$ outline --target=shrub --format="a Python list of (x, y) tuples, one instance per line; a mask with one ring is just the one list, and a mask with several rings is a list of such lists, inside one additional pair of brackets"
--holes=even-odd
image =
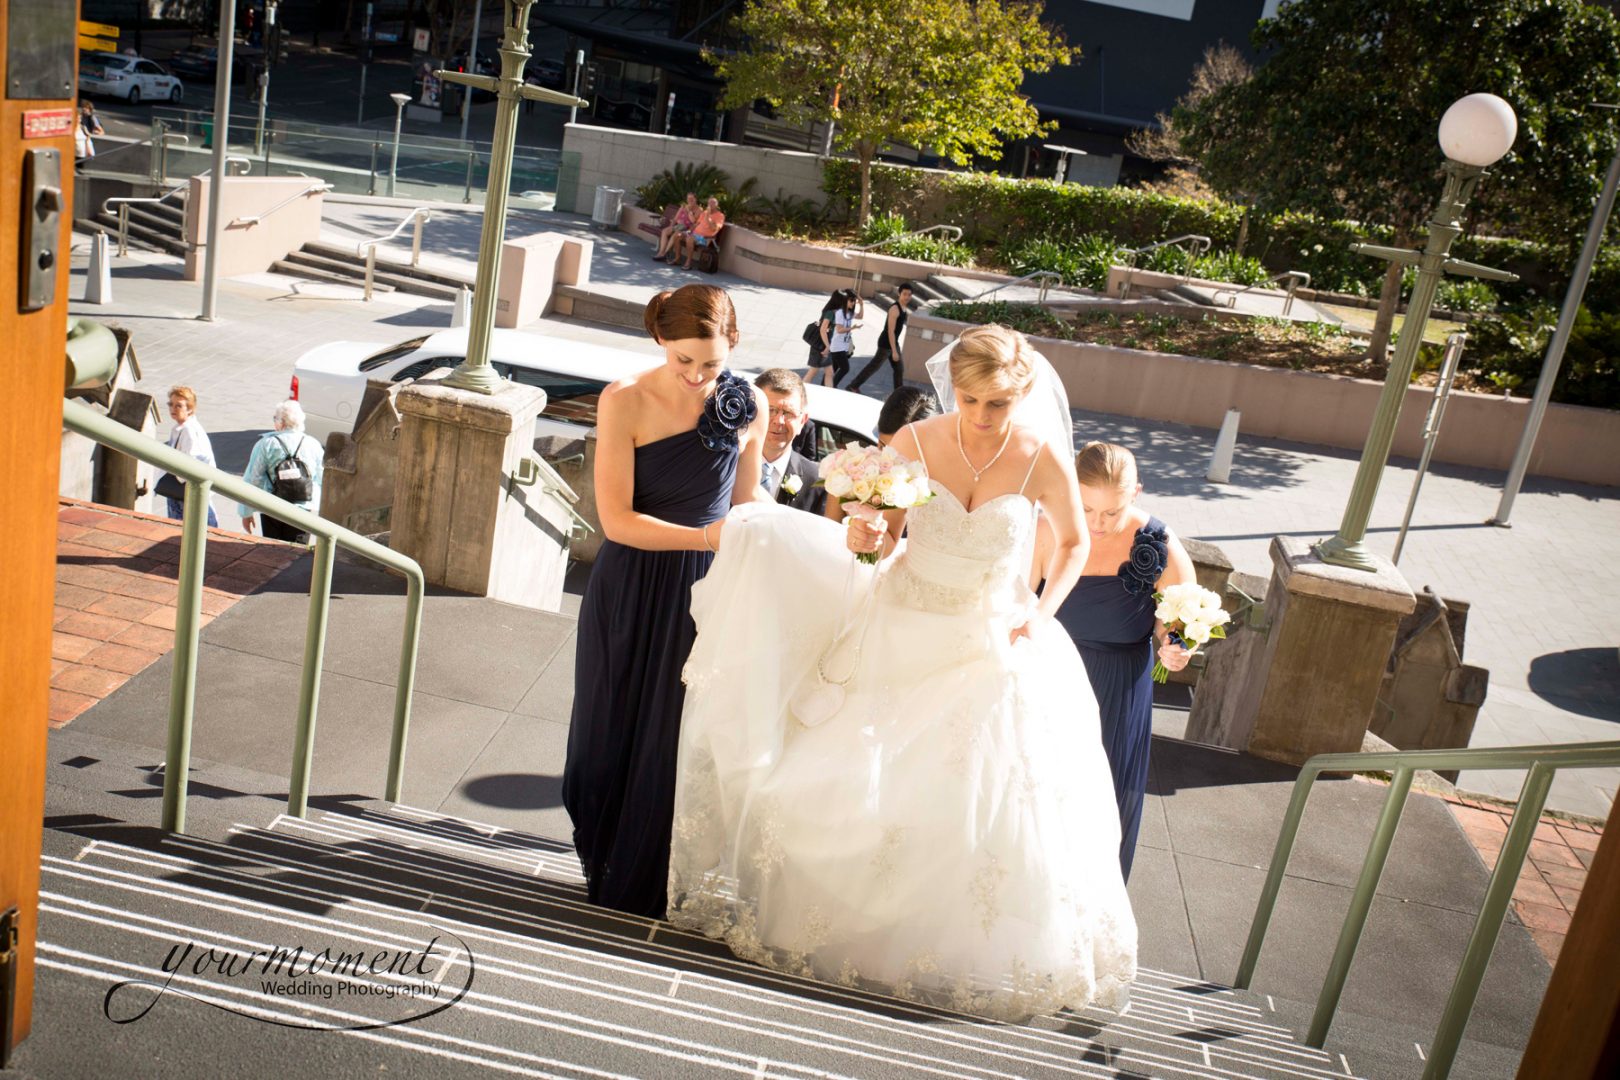
[(1229, 282), (1245, 286), (1261, 284), (1270, 276), (1265, 267), (1258, 259), (1228, 251), (1202, 256), (1195, 260), (1193, 266), (1193, 275), (1206, 280)]
[(775, 198), (762, 198), (756, 210), (776, 220), (780, 227), (790, 234), (815, 228), (825, 222), (827, 215), (827, 207), (810, 199), (791, 194), (786, 194), (779, 188)]
[(750, 178), (734, 190), (722, 190), (716, 194), (720, 210), (725, 214), (728, 220), (734, 219), (741, 214), (753, 212), (761, 203), (761, 199), (754, 192), (758, 182), (756, 178)]
[(1485, 281), (1465, 278), (1457, 279), (1449, 278), (1442, 280), (1437, 290), (1436, 305), (1444, 310), (1475, 313), (1495, 311), (1498, 306), (1498, 297), (1494, 288)]
[(874, 215), (859, 232), (859, 242), (863, 246), (885, 242), (901, 236), (909, 230), (903, 214), (889, 213), (880, 215)]
[(687, 192), (694, 192), (701, 202), (712, 196), (719, 197), (727, 194), (729, 179), (725, 172), (714, 165), (681, 162), (658, 174), (636, 189), (637, 204), (645, 209), (660, 212), (667, 206), (682, 203)]
[[(1470, 325), (1468, 350), (1474, 355), (1471, 363), (1495, 386), (1527, 396), (1534, 393), (1558, 314), (1550, 305), (1537, 305), (1523, 312), (1510, 312), (1481, 318)], [(1593, 312), (1584, 306), (1577, 313), (1551, 399), (1565, 403), (1620, 409), (1620, 313)]]
[(1059, 273), (1066, 284), (1073, 284), (1078, 280), (1080, 268), (1079, 260), (1071, 247), (1050, 239), (1036, 239), (1026, 241), (1008, 254), (1008, 262), (1013, 275), (1020, 276), (1042, 271)]

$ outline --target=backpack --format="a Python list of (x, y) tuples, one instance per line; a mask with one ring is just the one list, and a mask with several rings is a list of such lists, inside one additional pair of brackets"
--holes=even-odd
[[(314, 494), (314, 485), (308, 466), (297, 456), (305, 437), (301, 435), (298, 445), (270, 470), (272, 479), (272, 495), (291, 503), (300, 504), (312, 501)], [(277, 437), (276, 441), (286, 450), (285, 443)]]
[(819, 349), (823, 346), (820, 331), (820, 320), (807, 325), (802, 336), (806, 344), (812, 347)]

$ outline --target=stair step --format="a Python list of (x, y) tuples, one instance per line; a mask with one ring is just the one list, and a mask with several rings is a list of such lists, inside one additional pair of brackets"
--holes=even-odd
[[(292, 261), (290, 258), (271, 263), (270, 271), (291, 276), (356, 287), (363, 287), (363, 281), (358, 281), (351, 275), (323, 269)], [(394, 286), (378, 281), (374, 281), (374, 291), (379, 293), (394, 292)]]
[[(154, 965), (177, 940), (240, 954), (268, 946), (419, 951), (436, 934), (439, 996), (385, 1014), (388, 1018), (445, 1004), (473, 977), (464, 947), (477, 965), (464, 1013), (449, 1007), (425, 1035), (412, 1025), (379, 1029), (374, 1039), (327, 1043), (324, 1053), (404, 1072), (449, 1039), (462, 1062), (568, 1073), (594, 1066), (634, 1075), (715, 1074), (723, 1070), (797, 1076), (819, 1073), (911, 1077), (1004, 1075), (1328, 1080), (1346, 1075), (1336, 1056), (1300, 1046), (1260, 1008), (1224, 988), (1160, 972), (1144, 971), (1131, 1006), (1117, 1014), (1099, 1008), (1018, 1025), (987, 1025), (918, 1004), (804, 980), (739, 960), (721, 945), (663, 924), (590, 906), (569, 844), (402, 806), (337, 811), (313, 811), (309, 820), (279, 817), (266, 828), (236, 825), (220, 840), (179, 835), (99, 837), (70, 858), (60, 845), (44, 859), (40, 962), (57, 979), (89, 979), (102, 988)], [(262, 990), (257, 979), (236, 979), (186, 963), (171, 980), (173, 989), (309, 1023), (353, 1023), (382, 1013), (383, 1000), (356, 994), (278, 999)], [(348, 985), (412, 983), (387, 975), (359, 975)], [(177, 994), (158, 1009), (187, 1008)]]
[(1167, 290), (1160, 290), (1171, 302), (1179, 302), (1201, 307), (1209, 307), (1216, 306), (1207, 291), (1202, 291), (1181, 283)]
[[(363, 282), (365, 271), (363, 262), (348, 261), (319, 255), (313, 255), (302, 249), (289, 253), (284, 260), (295, 265), (305, 266), (331, 274), (338, 275), (355, 282)], [(373, 276), (376, 283), (381, 285), (382, 270), (378, 270)], [(392, 291), (395, 286), (387, 285), (388, 290)]]
[[(463, 286), (471, 287), (474, 279), (452, 273), (409, 264), (388, 257), (383, 249), (379, 249), (376, 262), (379, 270), (456, 290)], [(339, 260), (356, 262), (363, 266), (365, 257), (356, 253), (354, 248), (322, 241), (309, 241), (301, 249), (308, 254)]]
[[(143, 248), (181, 256), (188, 254), (188, 246), (175, 235), (144, 225), (131, 219), (127, 228), (127, 237), (129, 242)], [(88, 220), (81, 219), (81, 223), (87, 228), (105, 232), (116, 242), (119, 230), (116, 216), (103, 212)]]
[(913, 281), (914, 291), (925, 299), (936, 300), (956, 300), (965, 299), (969, 294), (961, 290), (937, 274), (929, 274), (925, 282)]

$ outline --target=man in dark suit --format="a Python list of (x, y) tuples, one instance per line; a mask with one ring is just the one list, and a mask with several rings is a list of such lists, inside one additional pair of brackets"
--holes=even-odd
[(762, 391), (769, 406), (769, 421), (764, 446), (761, 484), (782, 504), (819, 515), (823, 512), (825, 489), (814, 485), (818, 475), (818, 464), (794, 449), (793, 443), (807, 421), (807, 397), (802, 378), (790, 369), (773, 368), (756, 377), (756, 384)]

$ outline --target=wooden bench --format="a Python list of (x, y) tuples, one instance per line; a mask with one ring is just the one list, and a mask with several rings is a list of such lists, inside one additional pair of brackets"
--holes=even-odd
[(664, 229), (673, 224), (678, 208), (671, 206), (665, 208), (660, 219), (655, 222), (642, 222), (637, 226), (638, 230), (649, 234), (656, 240), (660, 237)]

